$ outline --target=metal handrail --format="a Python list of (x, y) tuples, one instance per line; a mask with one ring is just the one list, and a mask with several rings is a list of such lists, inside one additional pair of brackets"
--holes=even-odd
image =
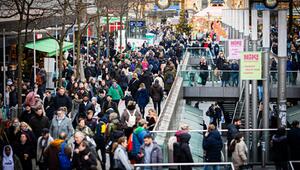
[[(274, 128), (270, 128), (266, 129), (260, 128), (254, 129), (251, 128), (247, 129), (239, 129), (240, 132), (256, 132), (271, 131), (276, 131), (279, 129)], [(175, 133), (179, 130), (154, 130), (155, 131), (151, 131), (151, 133)], [(188, 130), (188, 132), (207, 132), (207, 130), (199, 129), (197, 130)], [(228, 130), (226, 129), (221, 129), (217, 131), (221, 132), (228, 132)], [(287, 128), (285, 129), (288, 131), (291, 129)]]
[(232, 122), (231, 122), (232, 124), (235, 117), (237, 111), (237, 107), (238, 107), (242, 99), (242, 96), (245, 88), (245, 84), (242, 84), (242, 87), (238, 102), (236, 104), (233, 116)]
[(175, 166), (201, 166), (218, 165), (224, 165), (231, 166), (232, 169), (234, 169), (233, 163), (231, 162), (204, 162), (202, 163), (161, 163), (145, 164), (134, 164), (134, 169), (136, 169), (138, 167), (158, 167)]
[(296, 160), (298, 161), (289, 161), (289, 163), (291, 170), (295, 170), (294, 165), (293, 167), (293, 163), (299, 163), (300, 165), (300, 160)]

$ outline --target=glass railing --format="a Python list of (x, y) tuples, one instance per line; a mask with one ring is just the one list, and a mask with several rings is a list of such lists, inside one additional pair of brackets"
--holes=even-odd
[(187, 48), (186, 49), (186, 53), (189, 54), (189, 55), (191, 59), (195, 58), (199, 59), (199, 64), (201, 58), (205, 58), (207, 63), (209, 64), (207, 65), (215, 65), (214, 58), (215, 58), (209, 48), (205, 47), (189, 47)]
[(195, 87), (199, 86), (214, 87), (238, 87), (239, 85), (239, 71), (221, 70), (198, 70), (193, 69), (189, 70), (183, 70), (179, 71), (179, 75), (183, 78), (183, 87)]
[[(195, 87), (199, 86), (212, 87), (238, 87), (239, 85), (239, 71), (227, 70), (198, 70), (201, 68), (197, 65), (189, 65), (185, 66), (180, 66), (180, 67), (185, 69), (183, 70), (178, 71), (180, 76), (183, 78), (183, 87)], [(300, 72), (296, 71), (287, 71), (286, 74), (286, 83), (287, 87), (300, 87)], [(270, 86), (276, 88), (278, 85), (278, 71), (270, 71)]]
[[(300, 72), (296, 71), (287, 71), (286, 74), (286, 84), (288, 87), (295, 86), (300, 86)], [(279, 77), (278, 71), (270, 71), (270, 76), (271, 86), (273, 87), (277, 87), (278, 85), (278, 79), (279, 81), (278, 77)]]
[(146, 169), (152, 170), (153, 169), (166, 169), (164, 170), (171, 169), (179, 169), (177, 170), (185, 169), (202, 170), (202, 169), (207, 170), (211, 169), (228, 170), (234, 170), (234, 168), (233, 163), (229, 162), (214, 162), (208, 163), (209, 162), (205, 163), (166, 163), (148, 164), (135, 164), (134, 167), (135, 170)]

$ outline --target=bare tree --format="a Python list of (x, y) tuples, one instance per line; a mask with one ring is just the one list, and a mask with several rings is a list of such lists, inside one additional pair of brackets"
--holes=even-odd
[[(48, 15), (52, 15), (49, 13), (49, 9), (51, 5), (50, 0), (1, 0), (0, 3), (0, 18), (17, 18), (17, 45), (18, 43), (17, 49), (18, 67), (17, 86), (20, 87), (22, 86), (22, 66), (24, 54), (23, 53), (24, 47), (27, 41), (28, 30), (30, 24), (34, 24), (38, 22), (39, 18), (40, 19), (48, 13)], [(22, 88), (17, 88), (18, 98), (18, 113), (22, 113)]]

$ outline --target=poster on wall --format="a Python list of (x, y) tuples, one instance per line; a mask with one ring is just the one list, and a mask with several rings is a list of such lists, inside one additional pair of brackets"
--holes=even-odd
[(240, 68), (240, 75), (242, 80), (261, 80), (262, 78), (262, 60), (261, 62), (262, 56), (261, 58), (262, 54), (261, 52), (243, 52), (241, 53)]
[(229, 49), (228, 50), (229, 54), (228, 52), (228, 59), (231, 60), (239, 60), (241, 55), (240, 55), (244, 50), (244, 40), (242, 39), (232, 39), (228, 40)]

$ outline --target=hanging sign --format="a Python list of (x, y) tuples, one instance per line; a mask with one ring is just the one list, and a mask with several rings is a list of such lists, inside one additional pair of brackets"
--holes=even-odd
[(240, 75), (242, 80), (261, 80), (262, 78), (262, 71), (261, 52), (243, 52), (242, 54), (241, 52), (240, 67)]
[(244, 51), (244, 40), (242, 39), (230, 39), (228, 44), (229, 46), (229, 50), (228, 50), (229, 52), (228, 59), (233, 60), (233, 59), (236, 60), (240, 59), (240, 53)]

